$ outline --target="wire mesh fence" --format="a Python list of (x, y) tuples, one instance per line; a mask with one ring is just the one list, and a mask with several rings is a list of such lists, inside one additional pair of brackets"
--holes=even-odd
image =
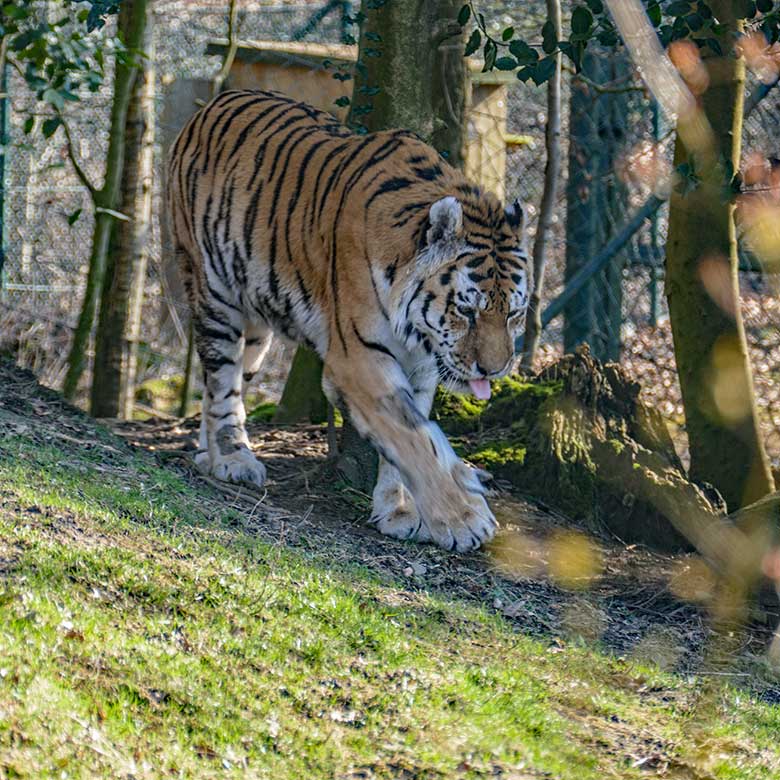
[[(0, 342), (51, 386), (61, 384), (71, 331), (77, 317), (88, 263), (92, 221), (88, 195), (70, 169), (62, 137), (45, 140), (22, 132), (22, 118), (37, 111), (34, 97), (13, 73), (9, 84), (12, 106), (5, 179), (5, 265), (0, 296)], [(666, 183), (671, 169), (672, 134), (625, 56), (590, 50), (581, 79), (565, 71), (562, 94), (562, 169), (543, 300), (549, 302), (562, 292), (567, 278), (603, 248), (649, 197)], [(186, 345), (187, 306), (164, 249), (161, 194), (165, 152), (179, 128), (209, 93), (209, 85), (220, 64), (219, 48), (212, 44), (226, 35), (228, 10), (223, 2), (193, 4), (179, 0), (154, 3), (157, 127), (154, 228), (146, 291), (141, 379), (181, 373)], [(588, 339), (599, 357), (620, 360), (642, 378), (648, 398), (681, 426), (682, 412), (663, 288), (663, 258), (667, 216), (662, 206), (549, 324), (543, 336), (543, 356), (556, 354)], [(530, 242), (534, 240), (536, 215), (544, 180), (545, 87), (476, 74), (472, 86), (472, 106), (468, 119), (469, 173), (508, 200), (518, 196), (531, 207)], [(355, 47), (343, 43), (350, 30), (348, 2), (239, 5), (238, 39), (253, 42), (234, 69), (233, 78), (245, 84), (257, 77), (260, 52), (275, 69), (265, 69), (265, 85), (285, 90), (322, 90), (323, 80), (299, 78), (301, 66), (325, 74), (333, 88), (348, 90), (348, 85), (330, 79), (329, 62), (354, 56)], [(747, 329), (761, 410), (773, 458), (780, 459), (780, 403), (773, 379), (780, 353), (780, 312), (774, 298), (778, 279), (768, 269), (752, 268), (741, 273)], [(70, 119), (77, 152), (89, 175), (99, 182), (106, 148), (111, 93), (106, 89), (71, 108)], [(770, 157), (780, 138), (780, 90), (770, 91), (747, 116), (744, 129), (745, 156)], [(510, 23), (532, 40), (544, 20), (544, 3), (532, 3), (519, 11), (508, 4), (493, 4), (486, 16), (498, 29)], [(272, 397), (279, 392), (292, 352), (281, 344), (268, 361), (258, 389)], [(335, 110), (332, 94), (313, 95)]]

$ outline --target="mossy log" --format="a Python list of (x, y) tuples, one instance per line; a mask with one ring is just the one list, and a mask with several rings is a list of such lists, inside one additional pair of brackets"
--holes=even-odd
[(706, 543), (707, 529), (725, 518), (725, 504), (712, 486), (689, 482), (661, 415), (640, 400), (640, 386), (614, 364), (601, 365), (584, 346), (528, 381), (511, 378), (498, 382), (492, 402), (475, 409), (473, 402), (447, 397), (437, 403), (437, 413), (442, 426), (452, 434), (461, 434), (462, 454), (497, 476), (510, 481), (520, 490), (596, 530), (610, 533), (628, 542), (639, 542), (663, 550), (689, 549)]

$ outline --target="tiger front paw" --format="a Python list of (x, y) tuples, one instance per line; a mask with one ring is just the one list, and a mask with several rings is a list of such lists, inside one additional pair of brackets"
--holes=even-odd
[(384, 485), (380, 482), (374, 491), (371, 517), (368, 522), (377, 528), (380, 533), (401, 540), (417, 539), (421, 529), (422, 523), (413, 498), (409, 492), (400, 482), (390, 485)]
[(421, 506), (422, 526), (415, 537), (421, 541), (430, 541), (447, 550), (458, 552), (466, 552), (478, 549), (494, 537), (498, 524), (484, 497), (484, 489), (474, 471), (463, 464), (458, 464), (453, 471), (453, 480), (449, 485), (441, 486), (432, 494), (430, 502), (417, 502)]
[(214, 455), (211, 467), (211, 472), (216, 479), (227, 482), (242, 484), (247, 484), (254, 487), (262, 487), (266, 479), (266, 468), (254, 455), (249, 448), (243, 446), (226, 455)]

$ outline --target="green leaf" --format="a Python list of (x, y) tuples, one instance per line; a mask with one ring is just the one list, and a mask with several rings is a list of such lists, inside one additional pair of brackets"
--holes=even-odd
[(62, 123), (62, 120), (58, 117), (52, 117), (45, 120), (42, 125), (42, 132), (45, 138), (50, 138), (56, 131)]
[(466, 45), (464, 52), (464, 56), (469, 56), (473, 54), (480, 47), (481, 41), (481, 35), (479, 31), (475, 29), (472, 33)]
[(542, 49), (546, 54), (550, 54), (555, 51), (557, 44), (557, 37), (555, 31), (555, 27), (551, 20), (547, 20), (542, 28)]
[(658, 2), (652, 2), (647, 9), (648, 16), (653, 26), (657, 28), (661, 25), (662, 18), (662, 14), (660, 6)]
[(582, 61), (587, 44), (584, 42), (578, 42), (573, 45), (573, 52), (572, 61), (575, 66), (575, 72), (580, 73), (582, 66)]
[(693, 13), (684, 18), (690, 30), (695, 32), (701, 29), (704, 24), (704, 20), (699, 13)]
[(34, 126), (35, 121), (35, 117), (29, 116), (25, 121), (23, 125), (23, 131), (25, 135), (29, 134), (32, 130)]
[(577, 6), (572, 13), (571, 27), (572, 31), (575, 35), (584, 35), (588, 33), (593, 22), (593, 16), (590, 10), (584, 6)]
[(375, 32), (370, 31), (365, 33), (365, 37), (366, 39), (377, 43), (382, 41), (382, 38), (380, 34)]
[(554, 75), (556, 63), (555, 57), (551, 56), (543, 59), (535, 66), (532, 76), (534, 83), (538, 86), (550, 79)]
[(586, 0), (586, 3), (590, 9), (594, 14), (600, 14), (604, 11), (603, 3), (599, 0)]
[(344, 107), (349, 106), (351, 102), (349, 96), (342, 96), (334, 100), (334, 104), (340, 107)]
[(601, 30), (596, 37), (598, 41), (604, 46), (609, 48), (615, 46), (618, 40), (617, 34), (615, 30)]
[(756, 0), (756, 9), (762, 13), (767, 13), (772, 11), (773, 5), (773, 0)]
[(517, 73), (517, 77), (520, 81), (525, 82), (529, 80), (532, 76), (534, 72), (534, 66), (528, 65), (520, 69)]
[(707, 38), (704, 42), (713, 52), (719, 56), (723, 56), (723, 51), (722, 47), (720, 43), (717, 39), (713, 38)]
[(457, 20), (459, 25), (462, 27), (467, 23), (470, 17), (471, 11), (470, 6), (467, 4), (463, 5), (458, 14)]
[(497, 56), (497, 45), (492, 39), (488, 39), (486, 42), (483, 50), (484, 60), (483, 72), (487, 72), (493, 69)]
[(2, 12), (5, 16), (11, 19), (18, 20), (16, 21), (27, 19), (31, 9), (12, 4), (11, 2), (7, 4), (3, 5)]
[(518, 64), (517, 60), (513, 57), (508, 56), (504, 56), (496, 59), (495, 64), (496, 69), (503, 71), (509, 71), (513, 70), (517, 68)]
[(51, 104), (61, 111), (64, 107), (65, 101), (63, 96), (57, 90), (50, 88), (46, 88), (42, 94), (41, 99)]
[(82, 208), (78, 208), (72, 213), (68, 216), (67, 220), (69, 225), (72, 226), (79, 218), (82, 212)]
[(22, 32), (17, 35), (11, 40), (10, 47), (12, 51), (22, 51), (30, 46), (34, 42), (39, 40), (48, 29), (48, 25), (39, 25), (38, 27)]
[(524, 41), (520, 40), (515, 40), (510, 43), (509, 48), (510, 52), (518, 61), (518, 65), (531, 65), (538, 61), (539, 57), (538, 52)]
[(512, 39), (515, 31), (513, 27), (509, 26), (503, 30), (502, 35), (502, 41), (508, 41)]
[(691, 4), (685, 0), (677, 0), (669, 5), (666, 10), (668, 15), (677, 17), (686, 15), (691, 11)]

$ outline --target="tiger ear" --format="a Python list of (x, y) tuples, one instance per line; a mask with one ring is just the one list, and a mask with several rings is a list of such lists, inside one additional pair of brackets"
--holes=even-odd
[(505, 208), (505, 217), (510, 228), (519, 236), (524, 236), (526, 230), (527, 216), (525, 207), (517, 198), (513, 203)]
[(453, 196), (447, 196), (433, 203), (429, 210), (428, 219), (429, 226), (426, 233), (426, 244), (430, 245), (440, 241), (449, 241), (460, 235), (463, 227), (463, 218), (462, 207), (459, 201)]

